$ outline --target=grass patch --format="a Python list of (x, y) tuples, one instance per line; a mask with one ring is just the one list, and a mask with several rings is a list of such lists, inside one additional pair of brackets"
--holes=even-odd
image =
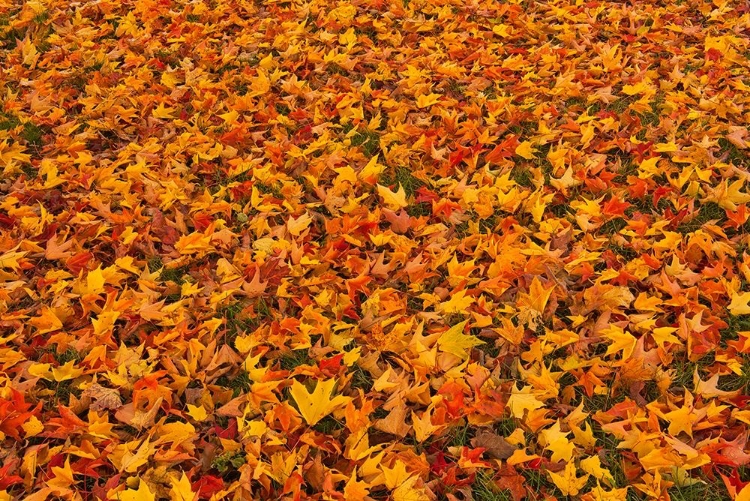
[(22, 124), (16, 116), (5, 113), (0, 112), (0, 130), (5, 131), (14, 129)]
[(628, 247), (618, 245), (614, 244), (610, 244), (608, 248), (616, 254), (620, 256), (627, 261), (630, 261), (634, 259), (638, 256), (638, 252)]
[(352, 377), (350, 381), (350, 387), (353, 389), (362, 389), (366, 393), (371, 391), (374, 381), (370, 374), (357, 364), (354, 364)]
[(31, 146), (38, 149), (43, 145), (43, 138), (44, 130), (40, 127), (36, 125), (31, 122), (26, 122), (23, 127), (23, 131), (21, 133), (21, 137)]
[(608, 105), (606, 109), (611, 112), (618, 114), (624, 113), (629, 107), (635, 99), (634, 97), (630, 96), (617, 99)]
[(482, 470), (478, 472), (472, 485), (472, 495), (475, 501), (512, 501), (514, 496), (506, 489), (500, 490), (491, 476), (486, 471)]
[(513, 418), (503, 418), (494, 424), (494, 428), (497, 433), (502, 436), (506, 437), (511, 435), (517, 428), (517, 421)]
[(618, 217), (609, 220), (603, 224), (600, 228), (600, 232), (607, 235), (612, 235), (617, 233), (627, 226), (627, 222), (622, 218)]
[(249, 376), (245, 371), (241, 371), (238, 375), (231, 377), (224, 375), (217, 379), (216, 384), (223, 387), (231, 389), (233, 393), (233, 397), (235, 398), (249, 391), (252, 385), (252, 381), (250, 380)]
[(232, 344), (233, 340), (240, 334), (253, 329), (257, 327), (258, 323), (255, 319), (249, 317), (244, 313), (245, 305), (240, 302), (236, 302), (220, 307), (217, 311), (217, 316), (224, 319), (226, 334), (225, 343)]
[(718, 387), (724, 391), (741, 391), (746, 395), (750, 390), (750, 360), (745, 359), (741, 369), (741, 374), (732, 373), (720, 378)]
[(537, 495), (533, 499), (542, 499), (542, 495), (544, 492), (556, 495), (561, 499), (564, 497), (550, 480), (545, 470), (539, 469), (538, 470), (525, 468), (521, 470), (521, 474), (525, 477), (527, 490), (526, 491)]
[(0, 32), (0, 46), (6, 49), (11, 49), (15, 47), (17, 40), (23, 40), (25, 35), (22, 31), (14, 28), (10, 29), (7, 29)]
[(466, 87), (457, 80), (452, 78), (448, 79), (447, 90), (459, 97), (464, 95)]
[(393, 172), (383, 175), (380, 179), (380, 184), (397, 190), (399, 185), (404, 188), (407, 197), (412, 197), (419, 188), (425, 185), (423, 181), (417, 178), (413, 175), (411, 170), (405, 167), (397, 167)]
[(738, 339), (738, 333), (744, 331), (750, 331), (750, 316), (746, 315), (734, 316), (736, 315), (729, 315), (726, 320), (728, 326), (720, 331), (721, 337), (723, 341), (730, 340), (734, 340)]
[(341, 430), (345, 427), (343, 423), (337, 420), (330, 415), (323, 418), (317, 423), (313, 427), (314, 430), (319, 432), (323, 434), (329, 435), (337, 431)]
[(684, 234), (691, 233), (701, 228), (705, 224), (710, 221), (715, 220), (720, 224), (726, 220), (726, 211), (714, 202), (708, 202), (701, 205), (699, 209), (698, 214), (689, 221), (681, 224), (677, 228), (677, 232)]
[(281, 183), (274, 185), (270, 185), (256, 181), (255, 185), (260, 193), (265, 194), (269, 194), (273, 195), (276, 199), (285, 199), (281, 191), (282, 186)]
[(673, 501), (732, 501), (722, 481), (718, 480), (714, 482), (700, 483), (688, 486), (674, 486), (668, 490), (670, 496)]
[(232, 470), (236, 470), (246, 463), (246, 460), (244, 451), (239, 450), (235, 451), (226, 452), (214, 458), (211, 464), (212, 468), (216, 469), (220, 474), (224, 474)]
[(305, 365), (312, 365), (316, 362), (310, 357), (307, 348), (302, 350), (293, 350), (280, 358), (280, 365), (283, 370), (291, 371), (298, 367)]
[(55, 357), (59, 364), (63, 364), (67, 363), (71, 361), (77, 362), (81, 360), (82, 358), (78, 351), (72, 348), (68, 348), (67, 350), (61, 353), (56, 355)]
[(366, 129), (365, 130), (356, 132), (351, 138), (351, 146), (357, 147), (361, 147), (364, 154), (368, 157), (374, 157), (380, 150), (380, 142), (379, 144), (380, 137), (377, 132)]
[(430, 203), (426, 202), (417, 203), (411, 204), (405, 209), (409, 216), (413, 217), (432, 216), (432, 207)]
[(188, 267), (182, 267), (178, 268), (172, 268), (174, 269), (163, 268), (160, 276), (160, 280), (167, 282), (171, 281), (178, 285), (182, 285), (185, 281), (185, 276), (188, 270)]
[(740, 166), (744, 166), (748, 165), (748, 154), (738, 148), (738, 147), (728, 140), (724, 138), (717, 139), (722, 154), (727, 154), (727, 162)]
[(461, 424), (463, 425), (458, 425), (452, 428), (448, 436), (448, 446), (455, 447), (470, 446), (470, 442), (474, 435), (474, 430), (469, 424)]
[(658, 126), (660, 123), (660, 108), (663, 104), (665, 100), (665, 96), (663, 92), (657, 92), (654, 101), (650, 102), (651, 111), (639, 115), (641, 122), (643, 126)]
[(514, 182), (520, 186), (528, 188), (533, 188), (533, 175), (529, 169), (519, 168), (518, 169), (514, 168), (512, 173), (511, 178)]
[(150, 273), (154, 273), (163, 268), (163, 262), (160, 256), (153, 256), (148, 259), (147, 264)]

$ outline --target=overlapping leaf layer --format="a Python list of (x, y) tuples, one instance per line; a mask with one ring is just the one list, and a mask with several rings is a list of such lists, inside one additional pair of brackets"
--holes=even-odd
[(147, 500), (236, 499), (429, 501), (531, 499), (750, 499), (750, 254), (749, 170), (750, 7), (742, 0), (625, 1), (369, 0), (319, 1), (181, 0), (1, 1), (0, 16), (0, 499)]

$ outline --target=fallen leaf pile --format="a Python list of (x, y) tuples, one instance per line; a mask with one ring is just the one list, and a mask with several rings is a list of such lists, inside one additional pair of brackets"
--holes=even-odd
[(0, 0), (0, 500), (294, 500), (349, 501), (638, 500), (750, 500), (750, 4), (743, 0), (605, 1), (567, 0)]

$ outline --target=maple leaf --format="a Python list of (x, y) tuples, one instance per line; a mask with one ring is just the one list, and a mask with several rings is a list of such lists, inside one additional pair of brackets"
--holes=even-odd
[(606, 355), (609, 355), (621, 352), (623, 360), (625, 360), (631, 357), (636, 346), (637, 339), (630, 333), (615, 325), (612, 325), (601, 331), (602, 336), (612, 341), (607, 350)]
[(587, 482), (590, 475), (587, 473), (581, 477), (577, 477), (576, 474), (577, 470), (573, 462), (567, 462), (563, 474), (558, 474), (551, 471), (548, 472), (553, 482), (565, 496), (576, 496)]
[(120, 471), (128, 473), (133, 473), (137, 471), (139, 467), (147, 463), (154, 449), (148, 437), (140, 443), (133, 442), (126, 444), (118, 445), (113, 453), (113, 457), (112, 462)]
[(417, 97), (416, 103), (418, 108), (426, 108), (438, 103), (440, 99), (441, 95), (432, 93), (424, 96), (424, 94)]
[(476, 301), (472, 296), (466, 296), (467, 290), (462, 290), (452, 294), (449, 300), (442, 302), (436, 306), (436, 310), (440, 312), (449, 314), (456, 313), (461, 313), (465, 314), (468, 312), (468, 308)]
[(46, 306), (42, 308), (40, 316), (29, 319), (29, 324), (35, 327), (38, 335), (44, 334), (62, 329), (63, 328), (63, 324), (52, 309)]
[(377, 186), (378, 193), (389, 208), (396, 210), (407, 207), (409, 205), (406, 199), (406, 193), (402, 185), (400, 185), (395, 193), (388, 188), (379, 184)]
[(53, 368), (51, 370), (54, 380), (58, 382), (74, 379), (80, 376), (84, 371), (83, 369), (75, 368), (75, 362), (71, 360), (62, 366)]
[(727, 307), (731, 314), (736, 316), (741, 315), (750, 315), (750, 305), (747, 303), (750, 303), (750, 292), (746, 292), (742, 293), (732, 292), (731, 297), (730, 295), (731, 302)]
[(418, 486), (420, 479), (416, 476), (411, 476), (398, 485), (393, 491), (392, 495), (393, 501), (430, 501), (431, 498), (428, 496), (424, 488)]
[(525, 141), (519, 144), (515, 149), (515, 153), (520, 156), (528, 160), (536, 158), (534, 154), (534, 149), (531, 142)]
[(518, 305), (522, 308), (520, 316), (531, 328), (536, 328), (537, 320), (543, 313), (550, 298), (552, 293), (555, 289), (555, 285), (545, 289), (538, 277), (534, 277), (527, 293), (521, 293), (518, 297)]
[(725, 397), (732, 397), (737, 395), (739, 391), (726, 391), (718, 389), (719, 380), (720, 374), (715, 374), (707, 381), (703, 381), (700, 377), (696, 367), (693, 378), (695, 389), (695, 393), (706, 398)]
[(29, 253), (25, 251), (18, 252), (14, 251), (9, 251), (0, 256), (0, 268), (9, 268), (15, 271), (18, 271), (20, 267), (20, 260)]
[(525, 410), (530, 412), (543, 407), (544, 403), (538, 400), (531, 392), (531, 386), (526, 386), (521, 389), (514, 385), (507, 404), (511, 411), (512, 415), (516, 418), (523, 418)]
[(398, 402), (385, 418), (375, 421), (374, 426), (377, 429), (396, 436), (405, 437), (410, 428), (408, 424), (406, 424), (407, 407), (402, 403), (404, 402), (397, 401)]
[(367, 497), (369, 493), (369, 484), (366, 482), (357, 480), (357, 468), (355, 467), (349, 479), (344, 487), (343, 493), (346, 499), (353, 501), (364, 501)]
[(140, 480), (138, 489), (127, 489), (117, 494), (118, 499), (122, 501), (155, 501), (156, 497), (149, 488), (145, 481)]
[(485, 450), (489, 457), (499, 459), (507, 459), (513, 455), (517, 448), (506, 441), (506, 439), (498, 435), (488, 431), (482, 430), (475, 437), (471, 439), (471, 445), (476, 448), (482, 448)]
[(317, 423), (324, 417), (347, 404), (352, 398), (341, 395), (333, 396), (333, 392), (338, 380), (334, 379), (323, 381), (318, 381), (312, 393), (308, 392), (304, 385), (295, 380), (293, 381), (290, 392), (299, 409), (300, 413), (308, 425), (312, 426)]
[(171, 501), (195, 501), (198, 497), (198, 493), (194, 492), (190, 482), (185, 472), (182, 472), (180, 477), (173, 476), (171, 482), (171, 487), (169, 493)]
[(582, 470), (597, 479), (597, 484), (599, 480), (604, 480), (606, 484), (611, 486), (614, 485), (615, 481), (610, 471), (602, 467), (599, 456), (591, 456), (580, 461), (580, 466)]
[(610, 490), (605, 490), (597, 480), (597, 486), (583, 499), (595, 501), (619, 501), (627, 498), (628, 486), (621, 488), (613, 488)]
[(46, 483), (48, 486), (59, 491), (64, 491), (71, 486), (76, 483), (74, 476), (74, 471), (72, 470), (69, 457), (66, 459), (63, 467), (55, 466), (51, 467), (54, 477)]
[(438, 349), (443, 352), (450, 353), (462, 359), (468, 358), (468, 350), (485, 342), (472, 335), (467, 335), (463, 333), (468, 322), (467, 320), (453, 326), (449, 329), (441, 334), (437, 341)]

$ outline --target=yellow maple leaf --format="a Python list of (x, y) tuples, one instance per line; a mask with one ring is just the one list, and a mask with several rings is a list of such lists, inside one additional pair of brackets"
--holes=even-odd
[(530, 287), (528, 305), (539, 312), (543, 312), (550, 297), (552, 292), (556, 288), (553, 284), (549, 289), (545, 289), (538, 277), (534, 277)]
[(541, 435), (546, 443), (545, 449), (552, 451), (551, 461), (555, 462), (562, 461), (568, 462), (571, 461), (575, 446), (567, 438), (570, 432), (562, 432), (561, 430), (560, 421), (558, 420), (554, 425), (547, 429), (541, 431)]
[(746, 315), (750, 314), (750, 305), (747, 303), (750, 303), (750, 292), (746, 292), (742, 293), (732, 292), (731, 297), (731, 301), (728, 307), (728, 309), (733, 316)]
[(597, 480), (597, 486), (583, 499), (595, 501), (620, 501), (627, 498), (628, 486), (620, 489), (613, 488), (612, 490), (608, 491), (602, 488), (601, 484)]
[(414, 429), (416, 440), (421, 443), (428, 439), (433, 433), (441, 428), (441, 426), (437, 426), (432, 424), (430, 412), (429, 409), (423, 413), (421, 419), (413, 410), (411, 414), (413, 427)]
[(695, 388), (694, 395), (701, 395), (704, 399), (708, 398), (723, 397), (731, 398), (739, 394), (740, 390), (732, 391), (726, 391), (718, 389), (720, 374), (715, 374), (707, 381), (702, 381), (696, 367), (693, 377), (693, 383)]
[(338, 395), (332, 398), (334, 388), (337, 383), (337, 379), (332, 379), (325, 381), (318, 381), (316, 386), (312, 393), (308, 392), (304, 385), (295, 380), (293, 381), (290, 393), (297, 405), (300, 413), (309, 426), (313, 426), (324, 417), (348, 403), (352, 398), (341, 395)]
[(404, 188), (399, 183), (399, 188), (395, 193), (387, 187), (378, 184), (377, 187), (378, 193), (383, 199), (386, 205), (393, 210), (397, 210), (408, 206), (408, 203), (406, 199), (406, 194)]
[(549, 289), (545, 289), (538, 277), (534, 277), (529, 289), (529, 293), (519, 293), (517, 302), (520, 312), (518, 317), (521, 322), (528, 325), (532, 329), (536, 329), (537, 321), (541, 316), (556, 285), (552, 285)]
[(86, 286), (81, 288), (81, 294), (96, 294), (101, 293), (106, 282), (101, 266), (98, 266), (96, 269), (92, 270), (87, 274), (86, 279)]
[(427, 95), (420, 95), (417, 99), (417, 106), (420, 108), (426, 108), (435, 104), (438, 103), (441, 96), (437, 94), (432, 93)]
[(601, 466), (601, 461), (599, 456), (592, 456), (582, 460), (581, 459), (580, 466), (583, 471), (593, 476), (598, 480), (604, 480), (609, 486), (614, 485), (614, 478), (609, 470)]
[(590, 475), (587, 473), (582, 477), (576, 477), (576, 468), (573, 462), (568, 462), (563, 473), (559, 474), (550, 471), (549, 474), (553, 482), (565, 496), (576, 496), (580, 490), (586, 483)]
[(606, 355), (614, 354), (621, 351), (623, 360), (630, 358), (635, 348), (637, 340), (632, 334), (615, 325), (611, 325), (611, 326), (601, 331), (603, 337), (612, 341), (612, 344), (608, 346)]
[(208, 415), (207, 412), (203, 406), (197, 406), (189, 404), (187, 406), (187, 412), (191, 417), (197, 421), (202, 421), (206, 419)]
[(304, 213), (297, 218), (291, 217), (287, 220), (287, 226), (289, 233), (294, 236), (298, 236), (306, 229), (307, 229), (312, 221), (312, 217), (308, 213)]
[(266, 72), (261, 69), (257, 69), (257, 76), (251, 79), (250, 91), (248, 95), (251, 97), (259, 96), (268, 93), (271, 87), (271, 82), (266, 73)]
[(152, 116), (156, 118), (163, 119), (173, 119), (174, 117), (173, 113), (176, 111), (174, 108), (167, 108), (162, 101), (156, 108), (152, 110)]
[(468, 358), (468, 349), (484, 343), (483, 341), (472, 335), (467, 335), (463, 333), (467, 320), (453, 326), (442, 334), (438, 340), (437, 345), (440, 351), (450, 353), (464, 360)]
[(70, 463), (70, 459), (67, 457), (63, 467), (51, 467), (54, 477), (46, 482), (48, 486), (57, 489), (66, 489), (76, 483)]
[(138, 490), (129, 489), (117, 494), (117, 499), (120, 501), (155, 501), (155, 495), (150, 490), (145, 481), (140, 480)]
[(512, 35), (513, 30), (512, 26), (507, 25), (503, 24), (497, 24), (492, 29), (493, 33), (503, 38), (506, 38)]
[(359, 172), (357, 177), (362, 181), (368, 184), (375, 184), (379, 176), (386, 167), (378, 163), (379, 155), (374, 155), (368, 162), (363, 169)]
[(20, 264), (19, 260), (25, 256), (28, 252), (7, 252), (0, 257), (0, 268), (9, 268), (18, 271)]
[(130, 442), (121, 444), (115, 447), (111, 456), (113, 465), (121, 472), (134, 473), (141, 466), (147, 463), (154, 449), (147, 437), (140, 445), (136, 442)]
[(641, 81), (634, 85), (623, 85), (623, 93), (629, 96), (648, 92), (652, 90), (652, 86), (650, 81), (646, 79)]
[(169, 492), (171, 501), (194, 501), (197, 497), (197, 493), (193, 492), (190, 481), (184, 471), (178, 480), (176, 475), (171, 478), (171, 488)]
[(665, 343), (670, 343), (680, 345), (682, 344), (681, 340), (673, 334), (679, 330), (673, 327), (657, 327), (652, 330), (651, 335), (657, 345), (663, 348)]
[(36, 436), (44, 430), (44, 426), (42, 422), (35, 416), (31, 416), (28, 421), (23, 424), (22, 427), (26, 434), (26, 437)]
[(716, 201), (720, 207), (727, 210), (736, 211), (738, 207), (738, 204), (744, 204), (750, 201), (750, 195), (741, 191), (745, 183), (745, 179), (739, 179), (730, 184), (726, 180), (715, 188), (711, 190), (711, 195), (705, 200), (710, 201)]
[(212, 249), (211, 242), (211, 235), (205, 235), (200, 232), (194, 232), (190, 234), (181, 236), (174, 246), (181, 254), (192, 254), (204, 252)]
[(76, 378), (83, 374), (84, 370), (75, 368), (74, 365), (75, 362), (72, 360), (62, 365), (64, 366), (56, 367), (51, 369), (54, 380), (58, 382), (75, 379)]
[(523, 418), (525, 410), (530, 412), (544, 406), (544, 403), (538, 400), (531, 392), (531, 387), (527, 386), (520, 390), (515, 384), (510, 395), (507, 405), (510, 409), (512, 414), (515, 418)]
[(430, 498), (423, 487), (417, 487), (415, 484), (420, 480), (418, 476), (411, 476), (393, 491), (393, 501), (430, 501)]
[(41, 308), (41, 313), (39, 317), (33, 317), (28, 320), (28, 323), (37, 329), (37, 334), (43, 334), (62, 329), (63, 324), (52, 309), (46, 306)]
[(466, 296), (466, 290), (462, 290), (453, 294), (448, 301), (442, 302), (436, 306), (436, 311), (449, 314), (458, 313), (466, 314), (468, 312), (468, 308), (476, 301), (472, 296)]
[(369, 493), (369, 483), (357, 481), (357, 468), (355, 467), (344, 488), (344, 498), (350, 501), (364, 501), (367, 497)]
[(515, 154), (519, 155), (525, 159), (530, 160), (536, 158), (534, 154), (535, 149), (533, 147), (531, 141), (522, 141), (515, 149)]

